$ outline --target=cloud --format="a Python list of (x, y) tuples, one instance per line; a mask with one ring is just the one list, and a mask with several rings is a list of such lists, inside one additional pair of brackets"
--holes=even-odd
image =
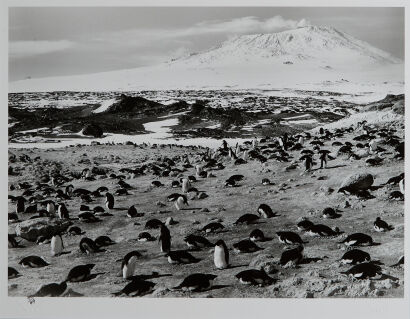
[(9, 43), (9, 58), (23, 58), (55, 52), (66, 50), (74, 45), (74, 43), (70, 41), (66, 40), (61, 40), (57, 41), (14, 41)]

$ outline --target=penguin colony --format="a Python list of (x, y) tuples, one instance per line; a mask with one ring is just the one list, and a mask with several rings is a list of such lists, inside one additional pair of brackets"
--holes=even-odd
[[(349, 202), (354, 202), (365, 207), (366, 201), (383, 194), (375, 190), (385, 189), (387, 200), (394, 205), (404, 198), (404, 172), (375, 184), (376, 188), (356, 192), (351, 189), (341, 189), (338, 193), (346, 204), (342, 207), (329, 200), (327, 205), (315, 205), (317, 214), (313, 216), (302, 210), (297, 219), (289, 219), (283, 206), (269, 199), (271, 191), (274, 187), (287, 196), (292, 196), (291, 182), (279, 184), (275, 177), (276, 162), (285, 167), (284, 174), (295, 169), (299, 176), (315, 178), (332, 176), (332, 160), (346, 165), (346, 175), (350, 166), (360, 162), (357, 153), (363, 148), (367, 148), (376, 161), (363, 161), (364, 167), (380, 165), (389, 160), (403, 167), (404, 154), (402, 141), (394, 129), (356, 128), (351, 127), (332, 131), (321, 129), (316, 133), (307, 132), (293, 136), (286, 134), (278, 138), (255, 139), (242, 145), (230, 146), (225, 140), (219, 149), (211, 150), (203, 148), (168, 146), (180, 149), (180, 154), (170, 158), (160, 155), (156, 161), (114, 170), (101, 167), (87, 168), (80, 173), (67, 170), (29, 182), (21, 182), (11, 188), (17, 196), (9, 195), (9, 226), (37, 218), (69, 222), (70, 226), (63, 230), (41, 235), (31, 241), (9, 234), (9, 281), (24, 285), (21, 277), (29, 277), (33, 270), (42, 275), (42, 285), (36, 289), (23, 289), (27, 296), (46, 296), (81, 295), (82, 281), (89, 286), (101, 276), (112, 281), (118, 289), (108, 287), (112, 296), (138, 297), (151, 294), (159, 287), (158, 280), (164, 277), (166, 286), (164, 291), (185, 294), (221, 289), (232, 286), (253, 285), (262, 290), (278, 284), (288, 276), (311, 269), (320, 270), (320, 264), (335, 252), (331, 265), (338, 269), (337, 275), (329, 279), (348, 278), (353, 281), (384, 277), (387, 269), (401, 269), (404, 263), (402, 251), (392, 252), (388, 265), (378, 258), (376, 247), (385, 245), (384, 235), (395, 230), (388, 217), (379, 216), (369, 223), (362, 223), (359, 231), (354, 231), (342, 220), (349, 214), (355, 214)], [(265, 192), (265, 201), (253, 201), (252, 192), (241, 194), (254, 209), (243, 211), (237, 211), (234, 218), (224, 218), (224, 213), (232, 206), (238, 209), (229, 196), (241, 190), (256, 173), (261, 180), (252, 187), (257, 192)], [(270, 247), (277, 247), (273, 261), (274, 268), (252, 263), (255, 258), (269, 251)], [(206, 208), (207, 194), (211, 189), (210, 182), (217, 191), (216, 196), (220, 198), (218, 214)], [(67, 264), (66, 271), (54, 274), (48, 279), (41, 271), (62, 263)], [(246, 170), (226, 176), (223, 170), (249, 164), (260, 171)], [(327, 250), (321, 256), (312, 256), (309, 251), (320, 243), (326, 243)], [(155, 200), (141, 206), (140, 193), (155, 192)], [(153, 176), (147, 189), (137, 182), (140, 176)], [(210, 217), (187, 224), (198, 210)], [(158, 206), (157, 214), (142, 208)], [(116, 223), (129, 231), (115, 232)], [(143, 145), (139, 148), (162, 148), (157, 145)], [(144, 264), (150, 262), (154, 265), (148, 271)], [(376, 147), (373, 139), (383, 140)], [(19, 160), (12, 154), (14, 164)], [(30, 251), (42, 252), (38, 256)], [(106, 271), (108, 263), (112, 271)], [(178, 278), (172, 278), (178, 270)]]

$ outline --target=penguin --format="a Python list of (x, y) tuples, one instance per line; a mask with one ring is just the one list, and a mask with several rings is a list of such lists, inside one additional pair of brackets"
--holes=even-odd
[(312, 222), (307, 219), (304, 219), (297, 224), (297, 229), (300, 231), (306, 231), (308, 230), (314, 225), (313, 222)]
[(80, 205), (80, 211), (90, 211), (91, 210), (89, 206), (85, 205), (81, 204), (83, 205)]
[(24, 213), (27, 214), (35, 214), (37, 211), (37, 204), (32, 205), (27, 207), (26, 208)]
[(201, 236), (191, 234), (187, 236), (184, 239), (185, 242), (190, 249), (199, 249), (209, 247), (213, 247), (214, 245), (207, 239)]
[(168, 196), (167, 197), (167, 201), (172, 202), (172, 201), (176, 201), (179, 197), (184, 197), (185, 200), (187, 200), (187, 197), (185, 195), (176, 193), (174, 193)]
[(160, 233), (158, 241), (159, 241), (160, 247), (161, 252), (169, 253), (171, 248), (171, 236), (169, 230), (165, 225), (161, 224), (160, 229)]
[(50, 247), (51, 251), (51, 256), (59, 256), (63, 252), (64, 246), (62, 238), (60, 234), (55, 234), (51, 239), (51, 243)]
[(97, 247), (97, 246), (93, 240), (87, 237), (83, 237), (85, 238), (82, 238), (79, 245), (81, 253), (82, 252), (88, 254), (104, 251)]
[(47, 236), (39, 236), (38, 238), (37, 236), (36, 244), (41, 245), (51, 243), (51, 238)]
[(253, 242), (261, 242), (266, 240), (266, 239), (263, 232), (261, 230), (257, 229), (256, 229), (252, 231), (249, 236), (249, 240), (251, 240)]
[(320, 224), (316, 224), (316, 225), (311, 226), (307, 231), (308, 234), (312, 236), (324, 237), (329, 236), (335, 236), (340, 234), (341, 233), (338, 227), (335, 227), (335, 229), (333, 229), (325, 225)]
[(404, 195), (405, 183), (404, 178), (400, 180), (399, 185), (400, 192)]
[(179, 196), (175, 203), (175, 206), (177, 210), (180, 210), (186, 207), (186, 206), (190, 206), (189, 205), (187, 201), (187, 198), (185, 197), (180, 196), (180, 198)]
[(99, 247), (109, 246), (115, 244), (117, 243), (111, 239), (107, 236), (98, 236), (94, 241), (98, 248)]
[(397, 267), (401, 265), (404, 265), (404, 255), (402, 255), (398, 260), (398, 261), (397, 263), (390, 266), (391, 267)]
[[(128, 190), (124, 188), (119, 188), (121, 189), (116, 190), (114, 194), (118, 196), (122, 196), (129, 195)], [(112, 207), (115, 207), (113, 206), (114, 204), (114, 200), (112, 200)], [(108, 206), (110, 206), (110, 203), (109, 205), (107, 201), (106, 203), (108, 209)]]
[(229, 252), (227, 247), (224, 241), (223, 240), (219, 240), (215, 243), (214, 254), (214, 263), (216, 268), (220, 270), (225, 269), (229, 267)]
[(29, 298), (36, 297), (58, 297), (62, 295), (65, 291), (67, 288), (67, 283), (64, 281), (60, 283), (54, 283), (48, 284), (41, 286), (39, 290), (35, 293), (34, 294), (29, 296)]
[(173, 188), (177, 188), (181, 186), (179, 182), (180, 181), (172, 181), (171, 186)]
[(370, 254), (361, 250), (357, 249), (347, 251), (340, 260), (341, 263), (346, 264), (352, 264), (354, 265), (359, 263), (368, 262), (371, 260)]
[(303, 245), (299, 245), (298, 247), (284, 251), (281, 256), (279, 263), (281, 265), (285, 267), (289, 265), (296, 265), (300, 263), (303, 259), (303, 252), (304, 248)]
[(8, 267), (8, 279), (13, 279), (18, 277), (22, 275), (17, 271), (17, 270), (12, 267)]
[(21, 196), (20, 195), (17, 199), (16, 208), (16, 213), (24, 213), (25, 211), (25, 198)]
[(208, 233), (219, 231), (218, 230), (224, 229), (224, 227), (221, 223), (215, 222), (211, 222), (202, 228), (201, 231), (205, 231), (203, 232)]
[(235, 181), (230, 179), (229, 179), (225, 181), (225, 186), (228, 187), (233, 187), (237, 186)]
[(390, 226), (384, 221), (379, 217), (377, 217), (373, 225), (374, 226), (374, 230), (378, 232), (384, 232), (388, 231), (392, 229), (392, 227)]
[(68, 184), (65, 188), (65, 194), (69, 196), (71, 196), (74, 189), (74, 187), (71, 183), (69, 186)]
[(187, 264), (196, 263), (200, 261), (201, 260), (197, 258), (192, 255), (188, 252), (184, 250), (181, 250), (177, 251), (169, 251), (166, 255), (170, 264)]
[(403, 201), (404, 199), (404, 193), (403, 193), (399, 191), (394, 191), (390, 193), (388, 197), (389, 200), (396, 200)]
[(8, 221), (13, 222), (17, 222), (19, 221), (19, 217), (18, 217), (17, 213), (13, 212), (12, 213), (8, 213)]
[(274, 280), (273, 278), (269, 277), (263, 269), (259, 270), (255, 269), (250, 269), (241, 272), (235, 275), (235, 276), (239, 281), (240, 283), (248, 285), (252, 285), (267, 286), (273, 284)]
[(213, 284), (213, 280), (218, 277), (216, 275), (210, 274), (195, 273), (186, 277), (178, 286), (171, 288), (171, 290), (184, 290), (196, 292), (205, 291), (211, 288)]
[(155, 187), (160, 187), (165, 185), (163, 184), (159, 181), (155, 180), (157, 181), (153, 181), (152, 180), (151, 185)]
[(339, 242), (340, 244), (344, 243), (347, 246), (354, 246), (365, 245), (369, 245), (369, 246), (374, 244), (372, 237), (368, 235), (361, 233), (355, 233), (348, 236), (341, 242)]
[(121, 291), (113, 293), (114, 296), (118, 296), (125, 295), (132, 297), (141, 297), (145, 295), (149, 294), (153, 291), (154, 287), (156, 284), (152, 282), (134, 278), (131, 282), (126, 285)]
[(244, 239), (246, 240), (239, 241), (238, 243), (233, 244), (233, 249), (234, 247), (235, 252), (240, 253), (252, 253), (261, 250), (263, 250), (263, 248), (259, 247), (252, 241), (248, 239)]
[(141, 257), (141, 254), (137, 251), (132, 251), (128, 253), (127, 253), (124, 258), (123, 257), (121, 268), (122, 272), (122, 276), (125, 280), (133, 276), (135, 272), (137, 264), (137, 260)]
[(267, 178), (263, 178), (262, 181), (262, 185), (266, 186), (270, 185), (274, 185), (274, 183), (270, 183), (272, 182)]
[(51, 214), (51, 216), (55, 214), (55, 205), (53, 201), (48, 201), (47, 204), (46, 209), (49, 214), (50, 216)]
[(108, 188), (104, 186), (99, 187), (96, 191), (101, 192), (99, 193), (104, 192), (108, 192)]
[(11, 248), (15, 248), (20, 247), (19, 244), (16, 240), (14, 235), (8, 234), (8, 247)]
[(145, 225), (144, 229), (157, 229), (161, 227), (162, 224), (163, 226), (163, 222), (159, 221), (161, 220), (155, 219), (151, 219), (147, 221)]
[(304, 242), (298, 234), (290, 231), (281, 231), (283, 232), (278, 232), (276, 233), (280, 242), (284, 244), (295, 245), (295, 244), (299, 245), (300, 244), (306, 243), (308, 242)]
[(68, 234), (71, 235), (80, 235), (85, 233), (86, 232), (82, 232), (81, 228), (77, 226), (71, 226), (67, 231)]
[(61, 203), (58, 207), (57, 211), (58, 213), (59, 218), (62, 219), (69, 219), (69, 214), (67, 209), (64, 203)]
[(136, 217), (138, 217), (139, 214), (138, 214), (137, 210), (133, 204), (128, 210), (127, 215), (127, 217), (131, 218)]
[(190, 185), (189, 179), (185, 178), (183, 178), (182, 181), (182, 191), (183, 193), (187, 193), (190, 188), (191, 188), (191, 183)]
[(107, 208), (108, 209), (110, 210), (114, 208), (114, 197), (111, 193), (107, 192), (106, 195), (106, 199), (105, 204)]
[(323, 209), (322, 213), (322, 217), (326, 219), (328, 218), (333, 219), (331, 218), (336, 218), (337, 216), (336, 212), (333, 208), (329, 207), (328, 207), (324, 209)]
[(344, 272), (341, 272), (341, 274), (350, 275), (357, 279), (366, 279), (375, 277), (382, 274), (381, 271), (381, 267), (373, 263), (365, 262), (366, 263), (361, 263), (354, 266), (348, 270)]
[(272, 211), (271, 207), (266, 204), (261, 204), (258, 208), (258, 213), (264, 218), (270, 218), (275, 216), (274, 212)]
[(45, 267), (49, 265), (49, 263), (47, 262), (42, 258), (38, 256), (27, 256), (20, 260), (18, 264), (19, 264), (26, 268), (28, 267), (33, 268), (38, 268)]
[(91, 223), (100, 222), (101, 220), (92, 213), (90, 212), (83, 212), (78, 215), (78, 219), (83, 222), (87, 223)]
[(95, 266), (95, 264), (86, 264), (82, 265), (79, 265), (72, 268), (69, 272), (67, 276), (65, 281), (68, 282), (81, 282), (86, 280), (90, 277), (91, 273), (91, 271)]
[(248, 225), (256, 222), (259, 218), (260, 217), (254, 214), (251, 214), (247, 213), (239, 217), (234, 224), (235, 225), (244, 224)]

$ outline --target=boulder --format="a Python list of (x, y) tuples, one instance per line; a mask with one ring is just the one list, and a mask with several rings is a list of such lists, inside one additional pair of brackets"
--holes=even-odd
[(369, 189), (372, 185), (374, 181), (374, 179), (372, 175), (368, 173), (356, 173), (358, 174), (353, 174), (347, 177), (343, 182), (340, 187), (341, 190), (346, 190), (350, 192), (356, 192), (361, 190), (365, 190)]
[(103, 135), (103, 131), (98, 125), (94, 124), (88, 124), (83, 128), (82, 132), (83, 134), (88, 136), (92, 136), (96, 138), (104, 136)]
[(31, 242), (35, 242), (39, 236), (44, 236), (48, 238), (52, 237), (55, 234), (66, 231), (69, 226), (72, 225), (72, 222), (67, 220), (50, 219), (47, 217), (39, 218), (26, 220), (17, 224), (15, 229), (16, 235)]

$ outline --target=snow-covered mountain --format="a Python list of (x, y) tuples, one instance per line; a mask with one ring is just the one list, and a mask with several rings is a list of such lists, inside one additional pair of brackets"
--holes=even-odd
[(9, 92), (66, 90), (87, 91), (159, 89), (204, 89), (227, 88), (247, 89), (254, 88), (273, 88), (328, 89), (349, 91), (381, 89), (389, 93), (399, 93), (403, 90), (404, 70), (403, 61), (354, 37), (330, 27), (309, 26), (301, 28), (270, 34), (243, 35), (234, 37), (213, 48), (203, 52), (192, 54), (182, 58), (153, 66), (95, 74), (23, 80), (10, 83)]

